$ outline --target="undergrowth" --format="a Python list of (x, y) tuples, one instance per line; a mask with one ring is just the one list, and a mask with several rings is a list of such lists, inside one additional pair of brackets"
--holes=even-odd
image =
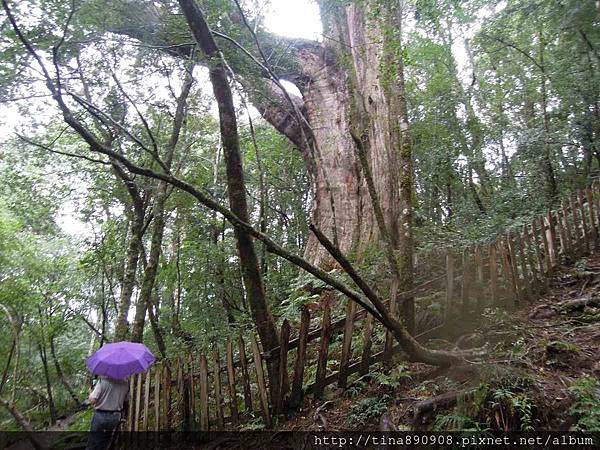
[(577, 421), (574, 428), (579, 431), (600, 431), (600, 384), (596, 378), (591, 376), (584, 376), (576, 381), (569, 389), (569, 390), (575, 401), (569, 410), (569, 414), (575, 417)]
[(361, 400), (354, 405), (351, 408), (346, 421), (348, 425), (356, 427), (364, 426), (373, 420), (378, 418), (387, 411), (389, 402), (391, 401), (392, 397), (386, 394), (380, 397), (372, 397)]

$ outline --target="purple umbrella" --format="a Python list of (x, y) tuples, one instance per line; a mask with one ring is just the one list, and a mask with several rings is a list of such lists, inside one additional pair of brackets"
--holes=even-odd
[(86, 364), (91, 373), (115, 379), (124, 379), (133, 374), (144, 372), (154, 363), (155, 357), (145, 345), (139, 343), (127, 342), (118, 342), (116, 343), (106, 344), (87, 359)]

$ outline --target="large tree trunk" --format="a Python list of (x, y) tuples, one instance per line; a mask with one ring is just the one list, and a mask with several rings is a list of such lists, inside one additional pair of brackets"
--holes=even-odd
[[(290, 95), (294, 108), (272, 81), (257, 89), (260, 82), (243, 70), (237, 71), (236, 60), (247, 60), (247, 54), (227, 59), (235, 72), (247, 82), (250, 99), (265, 119), (289, 139), (303, 154), (312, 183), (312, 222), (330, 236), (334, 236), (342, 251), (357, 250), (357, 254), (381, 238), (351, 133), (353, 95), (360, 96), (366, 114), (370, 117), (369, 134), (370, 149), (368, 156), (378, 196), (390, 234), (401, 231), (399, 172), (398, 147), (390, 140), (400, 120), (390, 108), (389, 100), (397, 94), (392, 86), (391, 97), (383, 91), (389, 76), (382, 71), (383, 53), (383, 26), (377, 14), (365, 14), (376, 10), (375, 2), (340, 2), (336, 0), (319, 0), (325, 39), (323, 43), (287, 38), (261, 33), (261, 45), (266, 49), (287, 49), (279, 64), (283, 69), (275, 76), (295, 83), (301, 92), (302, 98)], [(149, 44), (163, 47), (172, 54), (187, 57), (193, 51), (188, 39), (179, 41), (165, 29), (167, 21), (163, 18), (172, 15), (172, 11), (149, 5), (141, 11), (139, 6), (131, 7), (125, 2), (119, 12), (119, 21), (109, 27), (112, 32), (124, 34)], [(332, 259), (311, 235), (305, 250), (305, 258), (318, 265), (325, 264)], [(349, 70), (356, 73), (356, 90), (352, 90)], [(296, 117), (295, 111), (301, 111), (310, 127)], [(254, 42), (241, 40), (243, 46), (254, 49)], [(340, 27), (347, 29), (340, 41)], [(201, 63), (207, 65), (206, 58), (201, 58)]]
[[(313, 221), (317, 228), (332, 237), (343, 253), (355, 252), (359, 255), (370, 244), (383, 243), (396, 282), (391, 285), (401, 291), (410, 290), (413, 282), (412, 202), (413, 190), (412, 150), (409, 133), (402, 58), (400, 50), (401, 10), (392, 4), (378, 5), (381, 15), (368, 14), (376, 6), (368, 2), (342, 4), (323, 0), (320, 4), (325, 36), (331, 37), (318, 52), (305, 50), (299, 53), (307, 82), (302, 87), (307, 117), (312, 128), (318, 151), (315, 155)], [(305, 258), (318, 265), (323, 265), (330, 256), (312, 234), (306, 247)], [(402, 305), (403, 316), (411, 332), (414, 326), (414, 302), (407, 298)]]
[[(355, 249), (359, 254), (370, 244), (376, 243), (382, 238), (375, 216), (372, 202), (356, 151), (356, 143), (352, 135), (358, 131), (368, 144), (368, 164), (373, 175), (375, 192), (381, 206), (386, 226), (395, 248), (399, 248), (398, 238), (405, 235), (406, 217), (402, 217), (400, 186), (405, 168), (411, 188), (404, 193), (412, 192), (410, 153), (401, 161), (401, 123), (406, 123), (397, 89), (401, 79), (398, 67), (390, 67), (383, 44), (383, 22), (366, 17), (371, 5), (367, 2), (361, 5), (350, 2), (344, 6), (337, 2), (322, 0), (320, 4), (325, 36), (330, 36), (318, 50), (303, 49), (298, 53), (305, 77), (311, 81), (300, 86), (304, 99), (307, 118), (312, 128), (319, 151), (315, 157), (315, 168), (313, 172), (314, 193), (312, 222), (328, 236), (336, 236), (341, 251), (345, 253)], [(312, 234), (305, 250), (305, 257), (319, 266), (330, 257)], [(393, 74), (384, 72), (387, 66)]]

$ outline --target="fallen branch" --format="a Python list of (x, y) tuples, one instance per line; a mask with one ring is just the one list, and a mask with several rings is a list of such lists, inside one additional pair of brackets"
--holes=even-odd
[(414, 412), (413, 421), (413, 428), (416, 428), (423, 424), (425, 416), (433, 413), (440, 409), (452, 407), (456, 404), (459, 398), (468, 399), (475, 393), (474, 389), (452, 392), (448, 392), (426, 400), (421, 401), (415, 404), (413, 408)]
[(28, 438), (36, 450), (45, 450), (47, 447), (40, 442), (35, 435), (35, 430), (27, 419), (17, 410), (15, 405), (5, 400), (0, 398), (0, 405), (4, 406), (13, 417), (17, 423), (24, 431), (27, 435)]

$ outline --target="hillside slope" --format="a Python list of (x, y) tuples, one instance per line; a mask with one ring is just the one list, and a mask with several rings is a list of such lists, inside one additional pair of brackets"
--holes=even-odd
[(600, 429), (600, 268), (600, 252), (567, 267), (561, 267), (552, 279), (547, 294), (510, 312), (488, 308), (476, 330), (462, 336), (454, 343), (439, 341), (428, 344), (449, 348), (482, 347), (487, 356), (463, 366), (442, 370), (432, 370), (428, 366), (400, 361), (391, 371), (370, 373), (356, 381), (345, 391), (332, 391), (322, 400), (307, 399), (303, 410), (281, 426), (286, 430), (323, 430), (406, 429), (463, 430), (467, 429), (536, 430)]

